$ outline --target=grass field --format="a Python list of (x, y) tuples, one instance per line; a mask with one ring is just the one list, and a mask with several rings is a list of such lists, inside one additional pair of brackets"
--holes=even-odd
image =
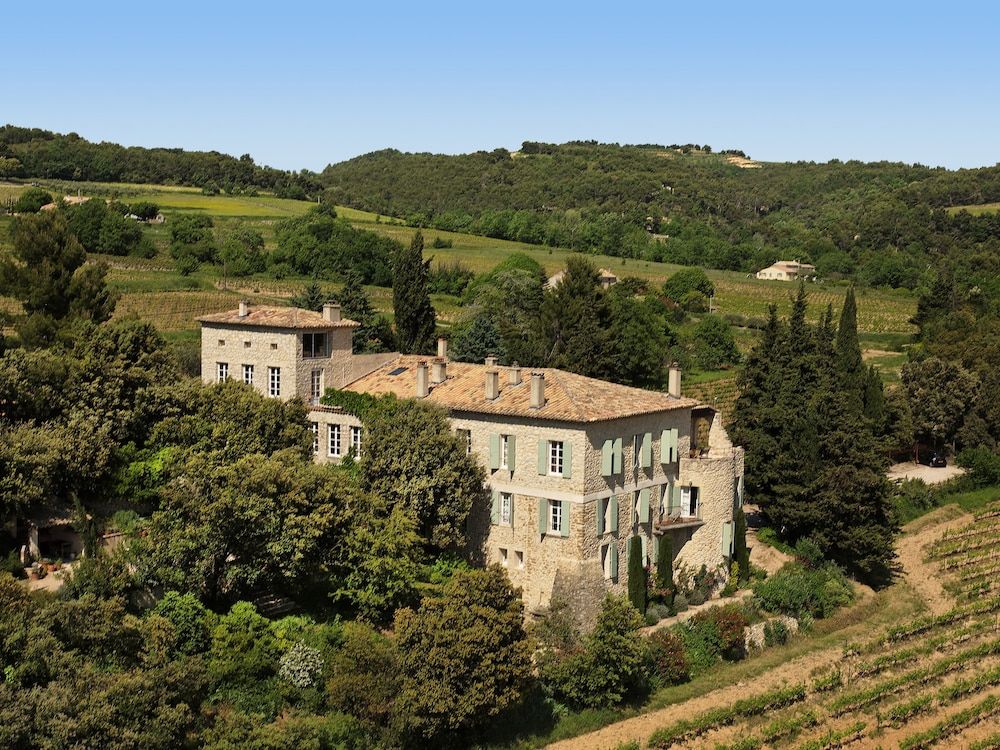
[[(195, 318), (245, 294), (279, 302), (304, 288), (308, 279), (250, 278), (224, 283), (217, 268), (207, 267), (186, 278), (175, 271), (168, 252), (170, 216), (180, 213), (201, 213), (213, 217), (217, 236), (221, 237), (239, 225), (253, 226), (263, 234), (267, 248), (274, 248), (274, 227), (278, 221), (307, 212), (312, 204), (268, 196), (208, 196), (193, 188), (123, 184), (79, 184), (54, 181), (41, 183), (56, 196), (79, 192), (131, 200), (148, 200), (159, 204), (168, 222), (146, 229), (159, 251), (154, 259), (106, 258), (114, 266), (109, 279), (124, 295), (118, 315), (142, 314), (166, 330), (177, 331), (195, 327)], [(456, 233), (425, 230), (426, 256), (438, 263), (459, 262), (477, 273), (487, 271), (513, 252), (524, 252), (537, 260), (550, 275), (561, 268), (572, 251)], [(789, 311), (795, 285), (748, 278), (745, 274), (721, 271), (707, 271), (717, 290), (713, 305), (717, 312), (762, 320), (773, 302), (782, 314)], [(880, 336), (898, 342), (914, 330), (909, 320), (916, 310), (913, 295), (877, 290), (862, 290), (859, 295), (859, 325), (868, 347), (876, 348)], [(592, 262), (621, 276), (634, 275), (657, 285), (681, 267), (673, 265), (595, 255)], [(355, 225), (407, 243), (417, 230), (367, 212), (338, 207), (339, 213)], [(810, 317), (815, 321), (829, 303), (838, 312), (847, 289), (836, 286), (810, 287)], [(459, 312), (459, 300), (439, 295), (433, 301), (443, 324), (453, 323)], [(369, 288), (374, 306), (385, 314), (391, 311), (391, 295), (388, 290)], [(7, 217), (0, 217), (0, 249), (8, 242)], [(452, 241), (452, 248), (433, 249), (429, 246), (436, 236)], [(745, 331), (738, 336), (744, 349), (753, 341), (753, 332)], [(0, 184), (0, 195), (21, 191), (22, 187)], [(334, 290), (337, 284), (324, 284)]]
[(985, 204), (980, 204), (961, 206), (948, 207), (947, 211), (952, 214), (962, 211), (966, 211), (973, 215), (978, 215), (988, 213), (995, 213), (1000, 211), (1000, 203), (989, 203)]

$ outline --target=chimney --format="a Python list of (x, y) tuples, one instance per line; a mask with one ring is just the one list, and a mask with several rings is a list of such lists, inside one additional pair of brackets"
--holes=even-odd
[(333, 322), (337, 322), (341, 321), (341, 307), (339, 304), (331, 303), (327, 303), (323, 305), (323, 318), (328, 321)]
[(428, 380), (428, 369), (426, 361), (421, 361), (417, 363), (416, 374), (416, 398), (423, 398), (427, 397), (429, 391)]
[[(447, 360), (441, 357), (437, 357), (432, 364), (432, 371), (431, 382), (434, 384), (439, 384), (445, 382), (447, 375)], [(443, 339), (439, 339), (439, 341), (443, 341)]]
[(437, 357), (443, 359), (447, 359), (448, 353), (448, 342), (446, 338), (442, 336), (437, 338)]
[(486, 400), (491, 401), (496, 400), (499, 396), (499, 371), (494, 368), (488, 368), (485, 374), (485, 396)]
[(530, 406), (534, 409), (539, 409), (543, 407), (545, 403), (545, 392), (544, 373), (536, 371), (531, 371), (531, 383)]
[(239, 303), (239, 317), (243, 318), (248, 316), (249, 311), (249, 304), (247, 300), (241, 300)]
[(485, 363), (486, 367), (491, 368), (496, 367), (497, 363), (497, 358), (493, 355), (485, 357)]
[(519, 385), (521, 382), (521, 369), (515, 361), (508, 369), (508, 381), (509, 385)]
[(675, 398), (681, 398), (681, 370), (679, 364), (675, 362), (669, 367), (668, 374), (668, 394)]

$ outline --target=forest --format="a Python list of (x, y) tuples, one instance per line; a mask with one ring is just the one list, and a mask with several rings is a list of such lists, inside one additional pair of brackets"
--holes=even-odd
[(940, 256), (959, 246), (996, 247), (996, 217), (950, 214), (946, 208), (1000, 200), (1000, 167), (956, 171), (890, 162), (756, 163), (732, 153), (712, 153), (707, 147), (625, 146), (587, 141), (557, 145), (526, 142), (518, 153), (500, 149), (455, 156), (382, 150), (326, 167), (319, 177), (336, 203), (401, 218), (413, 225), (629, 257), (753, 273), (778, 259), (795, 258), (816, 264), (821, 278), (849, 278), (873, 286), (919, 289), (929, 284), (929, 269)]

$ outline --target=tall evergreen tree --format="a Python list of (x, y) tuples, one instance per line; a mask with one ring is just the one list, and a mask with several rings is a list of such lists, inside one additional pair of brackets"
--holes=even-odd
[(627, 590), (629, 602), (638, 610), (640, 614), (645, 614), (647, 601), (647, 585), (646, 572), (642, 559), (642, 546), (640, 537), (634, 536), (629, 539), (628, 546), (628, 575)]
[(435, 332), (435, 313), (428, 293), (428, 277), (430, 260), (423, 260), (423, 238), (418, 230), (408, 248), (400, 250), (395, 259), (393, 271), (393, 304), (398, 344), (403, 353), (427, 353), (433, 349)]
[(388, 321), (382, 316), (376, 313), (363, 286), (363, 277), (353, 270), (347, 276), (345, 284), (336, 296), (337, 301), (341, 305), (344, 316), (360, 324), (353, 334), (353, 352), (358, 353), (370, 353), (392, 351), (395, 345), (395, 339)]
[(852, 406), (863, 409), (866, 386), (867, 373), (861, 354), (857, 325), (857, 313), (854, 289), (851, 287), (846, 295), (837, 330), (835, 350), (837, 368), (841, 378), (841, 385), (846, 397), (852, 400)]

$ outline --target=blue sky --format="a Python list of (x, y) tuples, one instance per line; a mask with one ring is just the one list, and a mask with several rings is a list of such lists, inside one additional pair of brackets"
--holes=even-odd
[(609, 142), (708, 143), (715, 148), (739, 148), (762, 160), (886, 159), (956, 167), (1000, 163), (1000, 3), (832, 2), (570, 3), (434, 3), (203, 2), (13, 4), (3, 10), (5, 76), (0, 120), (128, 144), (251, 153), (257, 161), (281, 168), (314, 168), (380, 148), (455, 153), (498, 147), (516, 148), (524, 140), (596, 139)]

